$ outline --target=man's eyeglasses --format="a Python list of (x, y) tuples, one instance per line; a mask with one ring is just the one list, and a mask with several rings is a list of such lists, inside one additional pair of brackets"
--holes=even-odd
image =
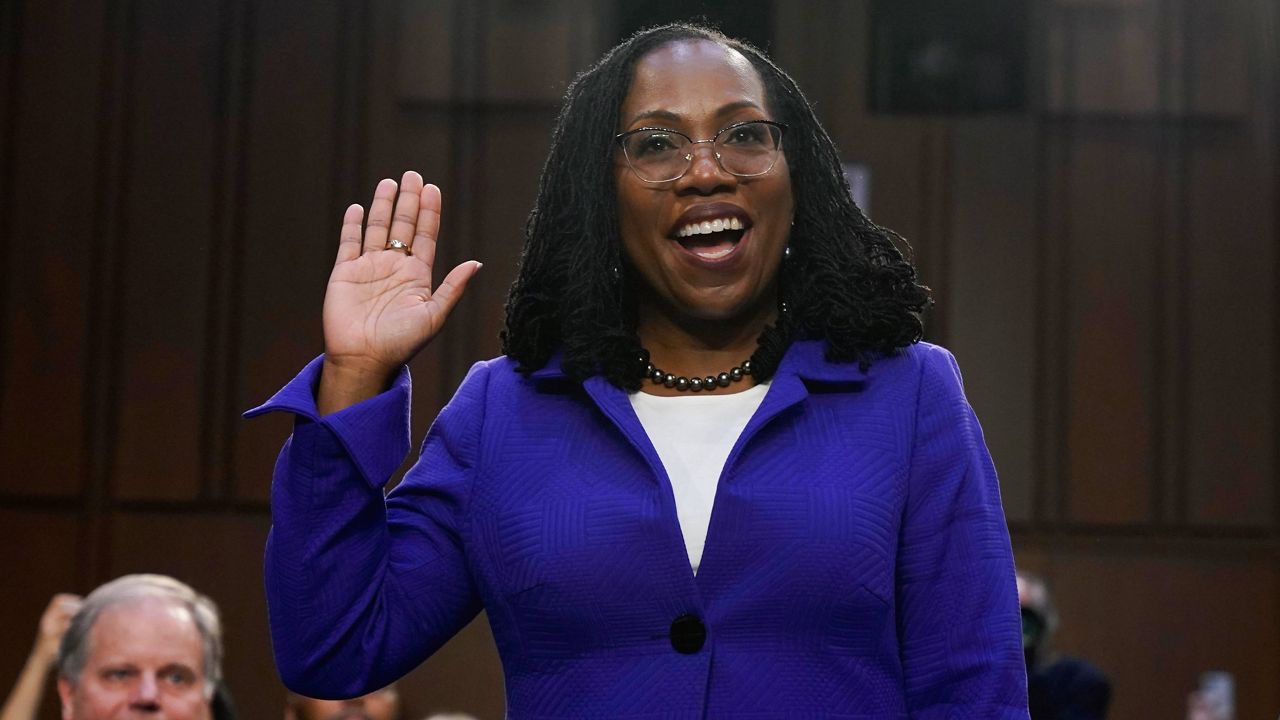
[(692, 165), (694, 145), (710, 143), (718, 163), (725, 172), (741, 177), (759, 176), (768, 173), (776, 163), (780, 153), (785, 124), (767, 120), (753, 120), (733, 124), (721, 130), (711, 139), (695, 141), (680, 132), (664, 128), (644, 127), (615, 135), (615, 140), (620, 145), (630, 167), (641, 180), (652, 183), (669, 182), (682, 177)]

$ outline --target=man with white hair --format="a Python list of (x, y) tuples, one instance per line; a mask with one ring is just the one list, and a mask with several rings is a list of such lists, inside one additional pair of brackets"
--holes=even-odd
[(136, 718), (155, 720), (208, 720), (211, 714), (210, 704), (221, 681), (222, 646), (219, 613), (212, 601), (175, 579), (160, 575), (128, 575), (104, 584), (88, 594), (63, 637), (58, 656), (58, 684), (63, 720), (120, 720)]

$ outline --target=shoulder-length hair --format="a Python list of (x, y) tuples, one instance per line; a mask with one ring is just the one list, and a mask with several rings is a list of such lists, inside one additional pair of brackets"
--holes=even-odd
[(827, 359), (865, 364), (922, 338), (921, 314), (930, 302), (929, 292), (894, 241), (905, 244), (900, 236), (869, 221), (853, 200), (835, 147), (795, 82), (758, 49), (705, 27), (675, 23), (641, 31), (614, 48), (570, 85), (559, 115), (533, 209), (529, 217), (519, 270), (508, 297), (501, 349), (526, 373), (543, 367), (559, 350), (563, 372), (577, 381), (598, 373), (620, 389), (639, 390), (646, 355), (635, 331), (635, 305), (620, 234), (612, 156), (618, 116), (630, 86), (635, 64), (650, 52), (672, 42), (707, 39), (738, 51), (753, 64), (763, 81), (773, 118), (789, 125), (782, 147), (790, 170), (795, 212), (789, 243), (791, 253), (780, 269), (778, 320), (762, 332), (753, 362), (756, 379), (771, 378), (787, 347), (796, 339), (824, 340)]

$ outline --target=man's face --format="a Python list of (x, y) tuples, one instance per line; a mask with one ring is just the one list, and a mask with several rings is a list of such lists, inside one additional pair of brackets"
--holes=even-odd
[(63, 720), (209, 720), (209, 708), (205, 687), (201, 636), (187, 608), (159, 599), (145, 598), (109, 607), (98, 616), (87, 637), (88, 657), (77, 683), (63, 677), (58, 680)]
[(361, 697), (348, 700), (324, 700), (300, 697), (295, 697), (292, 703), (293, 715), (294, 720), (399, 720), (399, 702), (398, 691), (392, 686)]

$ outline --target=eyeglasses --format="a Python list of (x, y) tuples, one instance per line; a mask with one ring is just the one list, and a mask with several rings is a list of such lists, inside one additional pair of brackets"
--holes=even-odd
[(711, 143), (718, 165), (726, 172), (739, 177), (759, 176), (770, 172), (779, 157), (785, 124), (767, 120), (753, 120), (733, 124), (722, 129), (711, 139), (694, 141), (685, 134), (665, 128), (643, 127), (616, 135), (615, 140), (620, 145), (631, 169), (643, 181), (653, 183), (667, 182), (682, 178), (692, 165), (695, 144)]

